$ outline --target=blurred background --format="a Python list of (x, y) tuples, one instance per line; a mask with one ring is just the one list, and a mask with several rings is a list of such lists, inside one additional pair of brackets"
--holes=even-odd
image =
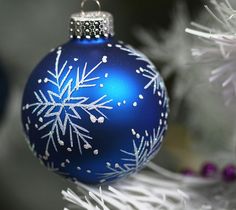
[[(172, 170), (177, 171), (190, 167), (196, 170), (205, 160), (220, 160), (218, 164), (224, 164), (235, 159), (234, 152), (235, 145), (234, 140), (235, 112), (233, 107), (225, 108), (223, 100), (219, 91), (208, 83), (207, 71), (192, 62), (190, 50), (195, 41), (184, 32), (185, 27), (189, 26), (190, 20), (204, 20), (204, 24), (213, 21), (206, 18), (202, 10), (206, 1), (194, 0), (179, 1), (175, 0), (148, 0), (144, 1), (118, 0), (101, 0), (102, 8), (114, 14), (116, 35), (119, 39), (129, 43), (143, 51), (156, 63), (166, 80), (170, 96), (172, 100), (171, 105), (172, 110), (169, 130), (164, 147), (158, 156), (156, 161), (161, 165)], [(24, 140), (20, 119), (21, 98), (24, 86), (30, 73), (43, 56), (56, 46), (68, 40), (68, 33), (69, 18), (71, 14), (80, 10), (80, 0), (40, 0), (36, 1), (28, 0), (0, 0), (0, 144), (0, 209), (15, 210), (22, 209), (26, 210), (61, 209), (65, 206), (61, 198), (61, 190), (74, 185), (46, 170), (32, 154)]]

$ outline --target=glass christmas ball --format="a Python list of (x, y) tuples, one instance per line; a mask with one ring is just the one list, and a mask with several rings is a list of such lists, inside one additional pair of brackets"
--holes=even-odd
[(112, 35), (100, 37), (90, 38), (74, 37), (67, 43), (57, 48), (46, 56), (35, 69), (29, 79), (24, 92), (22, 108), (22, 120), (24, 128), (30, 147), (38, 158), (52, 171), (72, 180), (92, 184), (101, 183), (118, 179), (138, 171), (148, 163), (160, 149), (167, 126), (168, 110), (168, 98), (165, 86), (161, 77), (151, 62), (142, 54), (122, 42), (117, 41)]

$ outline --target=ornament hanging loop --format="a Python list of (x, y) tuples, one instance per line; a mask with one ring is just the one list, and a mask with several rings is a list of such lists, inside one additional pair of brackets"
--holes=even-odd
[[(86, 3), (90, 0), (83, 0), (81, 3), (81, 12), (84, 13), (85, 13), (85, 7)], [(101, 12), (101, 5), (99, 1), (100, 0), (93, 0), (91, 1), (95, 2), (98, 8), (97, 11)]]

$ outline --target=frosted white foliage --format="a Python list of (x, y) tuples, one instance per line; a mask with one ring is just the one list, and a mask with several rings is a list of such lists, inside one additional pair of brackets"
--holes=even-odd
[[(97, 123), (95, 122), (103, 123), (107, 117), (103, 112), (103, 110), (109, 110), (113, 108), (109, 104), (112, 100), (108, 100), (106, 94), (94, 101), (91, 101), (89, 97), (83, 96), (78, 96), (77, 92), (81, 89), (95, 87), (96, 85), (96, 81), (100, 79), (99, 77), (93, 76), (93, 74), (99, 67), (107, 62), (107, 56), (103, 56), (99, 63), (91, 69), (88, 68), (88, 63), (86, 62), (82, 68), (79, 66), (74, 67), (69, 65), (67, 60), (61, 66), (60, 61), (62, 53), (62, 49), (58, 48), (54, 71), (48, 69), (48, 77), (44, 78), (44, 83), (48, 83), (53, 87), (47, 90), (42, 90), (34, 91), (36, 102), (32, 104), (26, 104), (22, 109), (32, 109), (32, 113), (38, 116), (41, 125), (36, 125), (39, 131), (43, 131), (45, 129), (50, 131), (46, 133), (40, 138), (47, 140), (45, 151), (45, 158), (50, 156), (49, 150), (50, 146), (53, 146), (54, 150), (58, 151), (57, 145), (64, 146), (63, 136), (69, 133), (70, 143), (71, 148), (77, 146), (82, 155), (82, 148), (87, 149), (92, 148), (90, 142), (92, 139), (87, 129), (79, 125), (77, 120), (82, 120), (81, 111), (87, 114), (92, 123)], [(76, 68), (77, 75), (75, 79), (71, 76), (72, 70)], [(40, 78), (38, 82), (39, 83), (43, 82)]]
[(108, 180), (116, 178), (120, 178), (124, 176), (127, 176), (133, 173), (138, 171), (148, 163), (159, 150), (161, 144), (163, 140), (164, 133), (166, 129), (165, 125), (161, 128), (160, 126), (158, 129), (153, 129), (153, 131), (150, 135), (146, 130), (144, 135), (140, 137), (140, 134), (135, 134), (136, 138), (133, 142), (133, 150), (131, 151), (120, 150), (123, 155), (122, 161), (124, 162), (122, 165), (117, 163), (113, 165), (112, 164), (108, 162), (107, 164), (107, 168), (109, 172), (101, 174), (101, 182), (104, 182)]
[(140, 173), (107, 186), (87, 186), (81, 183), (77, 183), (78, 194), (70, 189), (62, 192), (64, 199), (71, 203), (65, 210), (71, 209), (104, 210), (144, 210), (148, 209), (153, 210), (221, 210), (233, 210), (235, 201), (234, 200), (235, 190), (228, 190), (220, 181), (214, 180), (207, 180), (199, 178), (187, 177), (171, 172), (152, 163), (151, 162), (150, 167), (153, 171), (143, 171)]
[(223, 89), (223, 94), (225, 98), (225, 104), (228, 105), (235, 99), (236, 93), (236, 28), (236, 10), (233, 8), (228, 0), (221, 1), (211, 0), (211, 3), (214, 9), (210, 9), (208, 6), (205, 6), (206, 9), (218, 25), (214, 27), (209, 26), (205, 26), (197, 23), (191, 23), (195, 29), (191, 29), (187, 28), (185, 32), (201, 37), (203, 45), (192, 49), (192, 55), (197, 58), (201, 62), (211, 65), (213, 70), (211, 71), (210, 82), (218, 82)]

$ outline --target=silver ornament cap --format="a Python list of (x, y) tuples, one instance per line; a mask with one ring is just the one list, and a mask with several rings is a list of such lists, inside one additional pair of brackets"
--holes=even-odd
[(87, 1), (88, 0), (84, 0), (81, 5), (82, 12), (74, 14), (71, 15), (70, 26), (70, 38), (75, 39), (90, 39), (107, 38), (111, 36), (114, 36), (114, 20), (112, 14), (108, 13), (109, 12), (100, 11), (101, 7), (99, 1), (95, 0), (100, 10), (96, 11), (91, 11), (85, 12), (84, 10), (84, 6)]

